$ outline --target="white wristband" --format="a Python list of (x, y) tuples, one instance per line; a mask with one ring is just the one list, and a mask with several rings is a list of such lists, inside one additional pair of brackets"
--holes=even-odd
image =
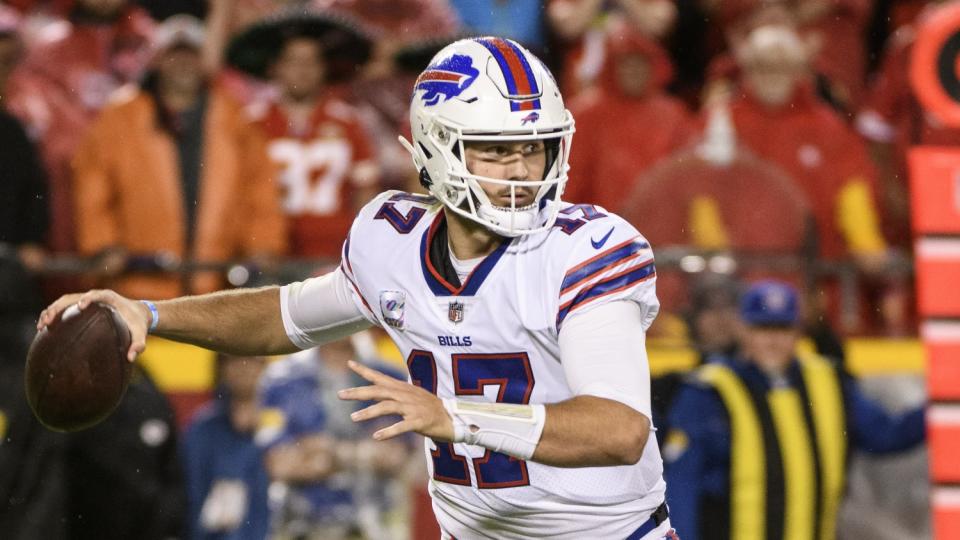
[(545, 407), (539, 404), (527, 405), (496, 403), (469, 402), (447, 398), (442, 400), (445, 408), (452, 418), (454, 427), (454, 441), (480, 446), (524, 460), (531, 458), (541, 437), (545, 422)]

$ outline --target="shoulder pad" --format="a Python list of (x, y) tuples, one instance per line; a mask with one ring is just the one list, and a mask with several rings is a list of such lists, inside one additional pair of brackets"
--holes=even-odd
[(440, 204), (438, 200), (432, 196), (412, 193), (396, 190), (390, 190), (377, 195), (360, 210), (358, 217), (363, 216), (367, 218), (373, 218), (386, 203), (390, 203), (402, 212), (406, 212), (412, 207), (428, 209)]
[(559, 294), (560, 305), (557, 317), (557, 328), (570, 313), (587, 307), (620, 300), (636, 301), (644, 310), (644, 329), (648, 328), (659, 310), (653, 283), (656, 275), (652, 249), (646, 239), (631, 225), (615, 214), (608, 214), (601, 208), (590, 205), (572, 205), (563, 209), (557, 223), (560, 230), (550, 233), (561, 237), (554, 240), (564, 254)]

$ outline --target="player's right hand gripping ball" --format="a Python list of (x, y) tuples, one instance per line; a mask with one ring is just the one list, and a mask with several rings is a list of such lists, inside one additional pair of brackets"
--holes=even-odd
[(81, 311), (75, 305), (69, 308), (51, 324), (40, 331), (33, 340), (27, 356), (25, 378), (27, 399), (36, 417), (47, 427), (56, 431), (75, 431), (87, 428), (104, 420), (116, 407), (124, 395), (130, 379), (132, 364), (126, 359), (131, 340), (130, 331), (115, 309), (105, 304), (93, 303)]

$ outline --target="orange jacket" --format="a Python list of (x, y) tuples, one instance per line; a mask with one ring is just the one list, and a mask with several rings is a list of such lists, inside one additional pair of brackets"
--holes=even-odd
[[(246, 118), (240, 106), (218, 90), (211, 90), (206, 112), (202, 170), (192, 253), (186, 253), (186, 226), (177, 150), (174, 139), (158, 125), (153, 97), (135, 87), (126, 87), (118, 91), (91, 128), (74, 159), (76, 217), (79, 252), (89, 255), (111, 247), (120, 247), (135, 255), (166, 252), (181, 258), (192, 257), (201, 261), (221, 261), (240, 256), (279, 255), (284, 251), (285, 232), (276, 175), (267, 155), (265, 138)], [(134, 298), (166, 298), (186, 293), (208, 292), (223, 285), (217, 274), (197, 274), (187, 290), (176, 277), (144, 274), (126, 276), (109, 285)]]
[[(70, 165), (71, 160), (82, 137), (112, 93), (124, 84), (139, 78), (152, 53), (150, 39), (154, 24), (149, 15), (138, 8), (132, 8), (112, 24), (91, 24), (55, 19), (30, 38), (26, 56), (13, 73), (3, 102), (26, 123), (31, 133), (39, 142), (49, 181), (50, 226), (47, 240), (50, 248), (59, 252), (70, 252), (76, 248), (75, 227)], [(70, 5), (62, 8), (69, 12)]]

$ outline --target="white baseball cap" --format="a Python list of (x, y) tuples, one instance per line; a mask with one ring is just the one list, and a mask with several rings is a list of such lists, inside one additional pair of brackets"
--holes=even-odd
[(179, 45), (185, 45), (197, 49), (202, 48), (205, 40), (205, 29), (203, 23), (195, 17), (184, 14), (180, 14), (168, 18), (161, 23), (156, 29), (153, 36), (152, 44), (155, 54)]

